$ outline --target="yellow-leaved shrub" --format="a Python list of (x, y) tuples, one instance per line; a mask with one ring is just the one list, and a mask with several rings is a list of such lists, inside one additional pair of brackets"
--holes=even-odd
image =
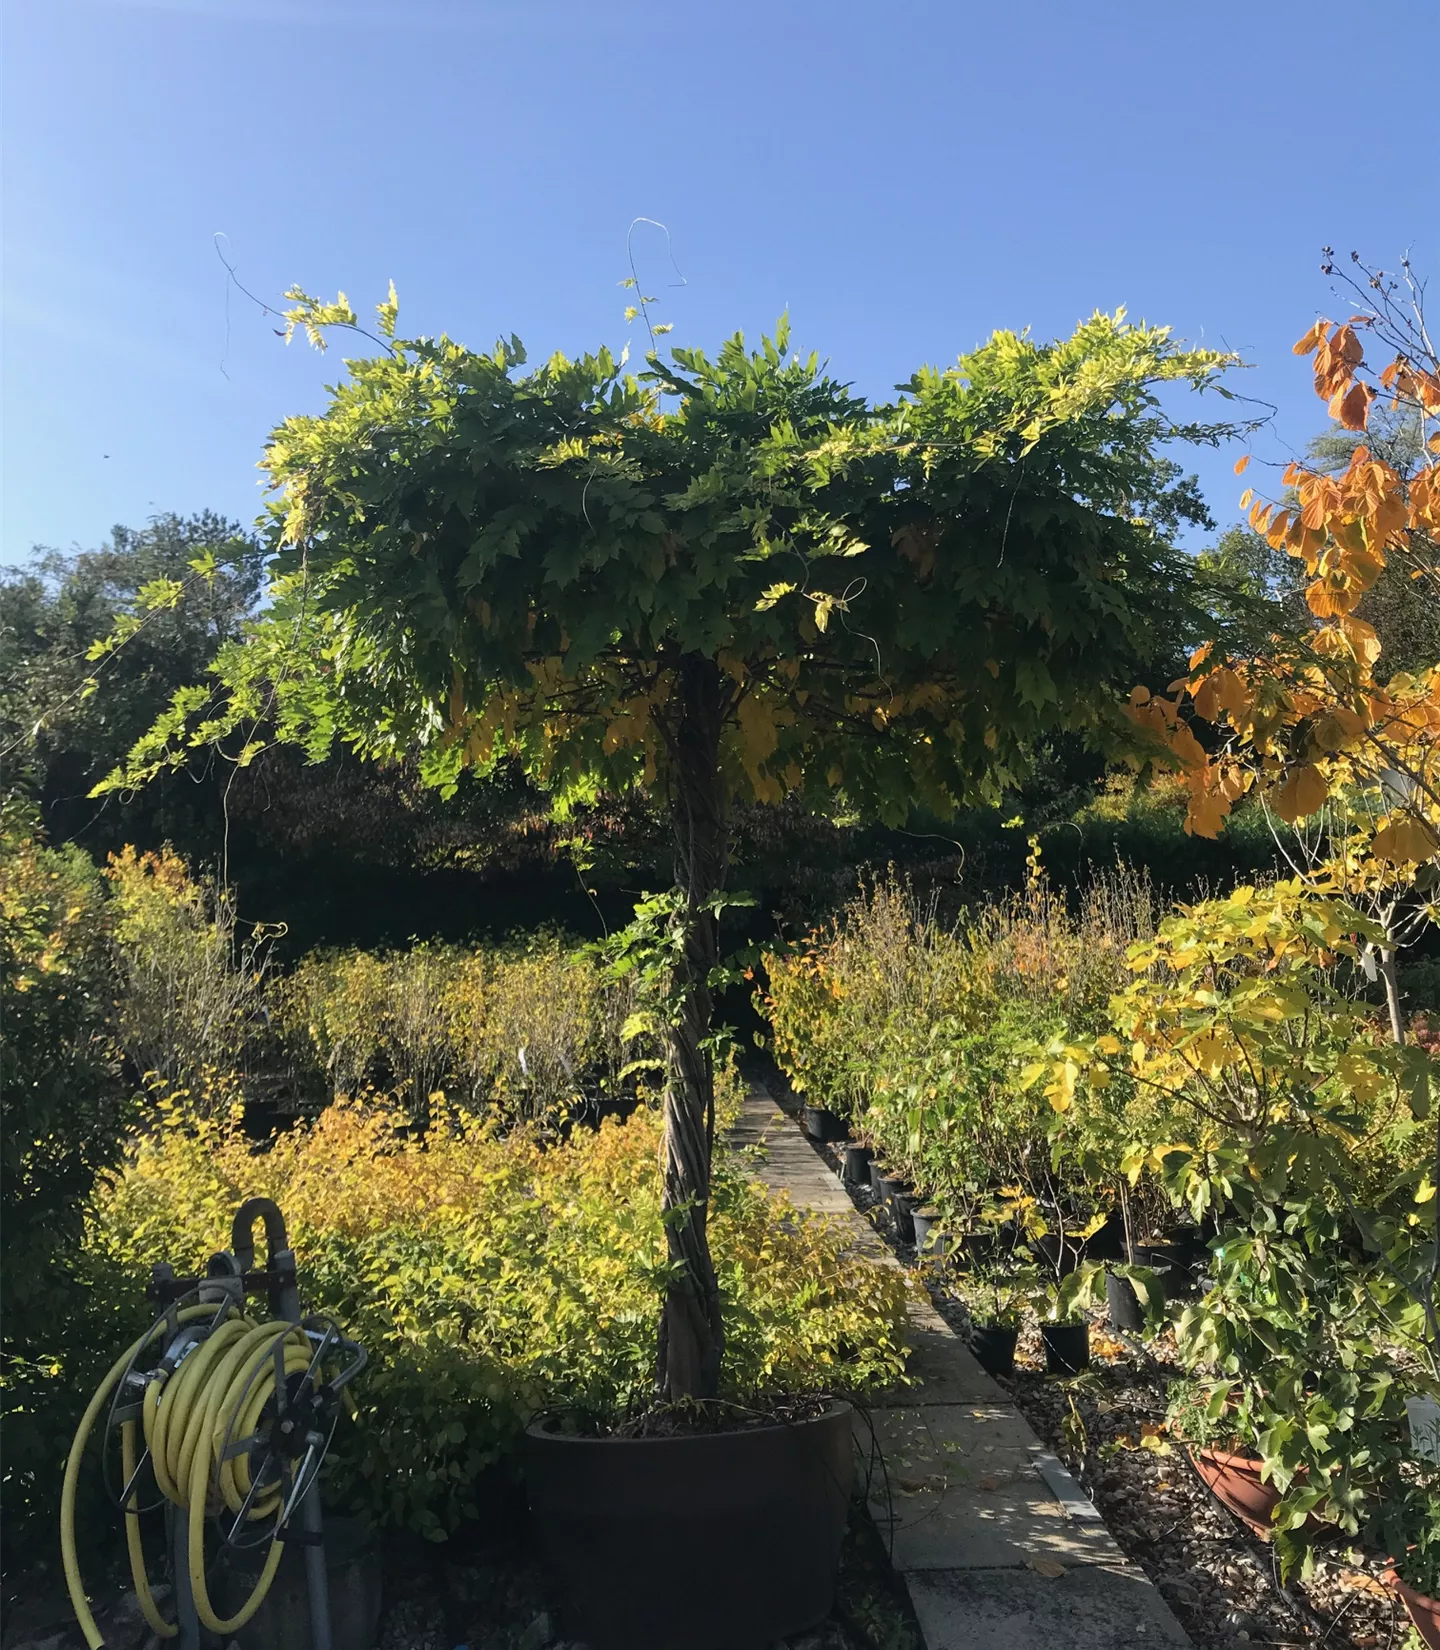
[[(404, 1115), (380, 1105), (342, 1102), (257, 1150), (232, 1115), (197, 1118), (191, 1109), (171, 1104), (97, 1196), (88, 1241), (92, 1259), (141, 1281), (153, 1260), (199, 1271), (211, 1250), (229, 1247), (232, 1212), (248, 1195), (272, 1196), (286, 1215), (309, 1309), (331, 1312), (369, 1349), (373, 1361), (356, 1387), (360, 1413), (336, 1441), (334, 1503), (441, 1538), (471, 1511), (479, 1474), (506, 1453), (529, 1416), (558, 1405), (611, 1413), (649, 1392), (653, 1377), (656, 1321), (667, 1265), (660, 1215), (659, 1116), (647, 1110), (555, 1143), (470, 1122), (432, 1128), (422, 1142), (404, 1130)], [(852, 1252), (841, 1229), (791, 1208), (765, 1191), (718, 1151), (710, 1237), (726, 1305), (725, 1387), (732, 1396), (829, 1389), (863, 1392), (893, 1378), (902, 1367), (905, 1284), (900, 1273)]]

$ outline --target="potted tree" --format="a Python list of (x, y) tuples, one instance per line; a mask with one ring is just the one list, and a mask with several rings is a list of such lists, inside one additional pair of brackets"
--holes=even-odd
[(1041, 1334), (1048, 1373), (1061, 1376), (1074, 1376), (1089, 1366), (1089, 1325), (1082, 1310), (1093, 1298), (1098, 1282), (1105, 1275), (1099, 1262), (1081, 1262), (1057, 1281), (1047, 1283), (1036, 1297), (1036, 1305), (1042, 1317)]
[(1003, 1271), (996, 1268), (977, 1267), (966, 1295), (968, 1319), (967, 1343), (979, 1363), (990, 1375), (1007, 1377), (1013, 1374), (1016, 1347), (1026, 1308), (1034, 1295), (1038, 1280), (1033, 1272), (1022, 1270)]
[[(669, 813), (675, 887), (649, 908), (650, 940), (667, 958), (663, 1297), (658, 1314), (656, 1394), (679, 1414), (712, 1416), (723, 1386), (725, 1319), (706, 1229), (714, 1114), (712, 1038), (732, 800), (835, 802), (890, 818), (992, 796), (1052, 728), (1120, 736), (1116, 693), (1202, 614), (1185, 596), (1197, 574), (1146, 519), (1186, 512), (1188, 494), (1154, 446), (1181, 433), (1157, 411), (1160, 381), (1210, 385), (1229, 358), (1180, 348), (1164, 331), (1098, 315), (1056, 346), (1002, 335), (946, 371), (919, 371), (895, 401), (874, 405), (791, 350), (787, 324), (753, 353), (735, 336), (712, 358), (694, 349), (649, 353), (639, 376), (607, 350), (526, 370), (517, 341), (479, 354), (443, 338), (398, 339), (394, 293), (379, 309), (376, 353), (352, 361), (322, 414), (287, 419), (269, 440), (271, 581), (267, 604), (240, 644), (220, 649), (213, 685), (184, 692), (114, 782), (138, 781), (202, 744), (247, 762), (270, 735), (322, 756), (337, 741), (381, 761), (411, 756), (434, 786), (517, 763), (568, 808), (599, 793), (641, 788)], [(842, 1518), (810, 1519), (826, 1534), (801, 1556), (752, 1517), (778, 1481), (843, 1482), (837, 1450), (850, 1420), (839, 1406), (792, 1426), (688, 1430), (600, 1440), (540, 1429), (529, 1439), (538, 1521), (595, 1641), (708, 1644), (777, 1637), (807, 1624), (827, 1599)], [(321, 343), (332, 329), (360, 330), (352, 309), (294, 294), (288, 322)], [(626, 1503), (671, 1509), (622, 1551), (613, 1506), (644, 1456), (648, 1478)], [(772, 1600), (765, 1618), (716, 1622), (714, 1601), (743, 1593)], [(667, 1586), (674, 1577), (676, 1619), (633, 1622), (624, 1611)], [(615, 1562), (579, 1578), (575, 1560), (603, 1551)], [(696, 1451), (731, 1464), (702, 1474), (686, 1463)], [(712, 1549), (706, 1535), (722, 1523), (734, 1540)], [(770, 1447), (774, 1472), (752, 1457)]]
[(1198, 1475), (1224, 1507), (1266, 1540), (1273, 1534), (1273, 1514), (1281, 1499), (1281, 1488), (1267, 1480), (1263, 1458), (1249, 1444), (1253, 1434), (1243, 1396), (1227, 1382), (1201, 1382), (1186, 1379), (1172, 1383), (1167, 1418), (1168, 1430), (1183, 1444)]

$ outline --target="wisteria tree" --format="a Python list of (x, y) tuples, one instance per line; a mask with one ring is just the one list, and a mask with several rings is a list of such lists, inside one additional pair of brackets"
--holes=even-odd
[[(1160, 444), (1178, 438), (1216, 442), (1230, 425), (1172, 423), (1157, 398), (1166, 382), (1213, 388), (1229, 359), (1180, 347), (1162, 330), (1099, 313), (1058, 344), (1002, 332), (951, 368), (919, 370), (892, 401), (873, 404), (791, 349), (786, 325), (752, 353), (736, 335), (714, 356), (678, 348), (632, 375), (608, 351), (528, 369), (516, 340), (479, 354), (446, 339), (396, 340), (394, 294), (380, 309), (378, 352), (352, 361), (322, 414), (289, 419), (274, 432), (263, 459), (274, 484), (272, 586), (264, 615), (218, 657), (210, 683), (181, 693), (114, 782), (133, 783), (209, 744), (244, 763), (269, 739), (298, 743), (318, 760), (339, 741), (377, 761), (418, 755), (433, 785), (516, 758), (564, 806), (599, 793), (643, 786), (669, 807), (675, 852), (664, 1172), (665, 1227), (671, 1262), (660, 1330), (659, 1390), (675, 1398), (716, 1393), (725, 1331), (706, 1229), (714, 1117), (712, 996), (727, 870), (727, 801), (798, 796), (891, 819), (998, 796), (1044, 733), (1073, 729), (1102, 743), (1127, 726), (1118, 698), (1167, 638), (1204, 623), (1194, 563), (1171, 546), (1173, 524), (1204, 509)], [(333, 327), (358, 329), (352, 310), (296, 295), (291, 319), (320, 343)]]

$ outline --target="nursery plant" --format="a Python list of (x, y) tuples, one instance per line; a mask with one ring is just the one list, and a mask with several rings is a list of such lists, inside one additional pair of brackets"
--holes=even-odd
[[(379, 308), (374, 354), (351, 361), (322, 414), (288, 419), (269, 439), (271, 584), (265, 614), (215, 660), (212, 683), (181, 692), (112, 783), (132, 784), (206, 746), (247, 763), (268, 738), (298, 743), (319, 760), (338, 742), (377, 760), (416, 755), (435, 786), (514, 758), (564, 807), (602, 792), (641, 786), (664, 801), (673, 827), (676, 896), (663, 926), (670, 956), (663, 1219), (670, 1257), (659, 1336), (659, 1388), (674, 1398), (717, 1392), (725, 1325), (707, 1235), (713, 1131), (712, 990), (727, 877), (729, 800), (798, 798), (890, 819), (996, 796), (1048, 730), (1069, 729), (1101, 742), (1120, 733), (1114, 692), (1203, 615), (1192, 594), (1206, 575), (1168, 544), (1170, 525), (1197, 512), (1195, 493), (1157, 448), (1175, 437), (1214, 442), (1231, 427), (1168, 420), (1156, 395), (1162, 384), (1215, 388), (1229, 357), (1181, 347), (1162, 329), (1099, 313), (1057, 344), (1004, 332), (948, 369), (921, 368), (892, 402), (871, 403), (791, 346), (787, 323), (753, 352), (737, 334), (712, 357), (696, 349), (651, 350), (637, 375), (607, 350), (527, 369), (517, 340), (477, 353), (446, 338), (399, 339), (394, 292)], [(320, 344), (334, 331), (361, 332), (347, 300), (324, 304), (297, 292), (288, 322)]]
[(1112, 1031), (1055, 1049), (1045, 1071), (1057, 1129), (1114, 1141), (1117, 1124), (1132, 1133), (1119, 1165), (1131, 1179), (1154, 1173), (1181, 1207), (1219, 1222), (1209, 1261), (1213, 1286), (1174, 1321), (1182, 1361), (1207, 1384), (1177, 1392), (1175, 1411), (1216, 1428), (1204, 1441), (1243, 1446), (1281, 1495), (1274, 1517), (1276, 1547), (1285, 1568), (1312, 1563), (1315, 1518), (1356, 1536), (1376, 1530), (1415, 1471), (1404, 1450), (1405, 1396), (1436, 1389), (1432, 1255), (1435, 1188), (1429, 1170), (1431, 1055), (1421, 1047), (1397, 1047), (1376, 1024), (1372, 1009), (1342, 994), (1336, 965), (1369, 938), (1372, 926), (1352, 905), (1296, 880), (1180, 909), (1131, 951), (1132, 983), (1111, 1002)]

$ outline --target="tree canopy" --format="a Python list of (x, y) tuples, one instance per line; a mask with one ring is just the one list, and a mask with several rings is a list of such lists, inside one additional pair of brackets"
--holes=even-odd
[[(187, 517), (163, 513), (138, 530), (117, 525), (104, 545), (72, 553), (39, 549), (25, 566), (0, 570), (0, 736), (7, 790), (22, 789), (42, 804), (50, 829), (61, 837), (77, 833), (97, 812), (85, 795), (123, 758), (180, 689), (202, 679), (221, 644), (239, 637), (242, 621), (252, 612), (264, 581), (264, 548), (237, 524), (208, 511)], [(106, 647), (111, 634), (124, 637), (124, 646)], [(177, 825), (174, 808), (165, 811), (168, 828)]]
[[(755, 352), (736, 335), (714, 357), (679, 349), (633, 376), (606, 349), (572, 362), (558, 355), (528, 373), (516, 340), (479, 355), (445, 339), (404, 341), (349, 365), (324, 414), (286, 420), (268, 444), (275, 572), (267, 615), (216, 661), (219, 691), (185, 690), (127, 764), (127, 782), (237, 729), (247, 757), (269, 728), (321, 756), (337, 738), (374, 757), (422, 754), (427, 778), (442, 785), (511, 751), (563, 800), (655, 780), (674, 738), (675, 664), (687, 653), (714, 660), (723, 680), (722, 770), (730, 792), (765, 800), (842, 790), (853, 805), (886, 817), (990, 797), (1022, 771), (1037, 735), (1059, 727), (1102, 738), (1117, 725), (1107, 688), (1143, 674), (1159, 639), (1204, 623), (1194, 569), (1156, 525), (1201, 512), (1192, 487), (1156, 450), (1168, 438), (1216, 440), (1231, 426), (1170, 423), (1155, 393), (1169, 379), (1212, 388), (1228, 358), (1180, 348), (1163, 329), (1130, 323), (1100, 314), (1055, 345), (1004, 332), (947, 370), (919, 370), (891, 403), (872, 404), (791, 348), (785, 324)], [(302, 319), (336, 320), (335, 306), (310, 306)]]

